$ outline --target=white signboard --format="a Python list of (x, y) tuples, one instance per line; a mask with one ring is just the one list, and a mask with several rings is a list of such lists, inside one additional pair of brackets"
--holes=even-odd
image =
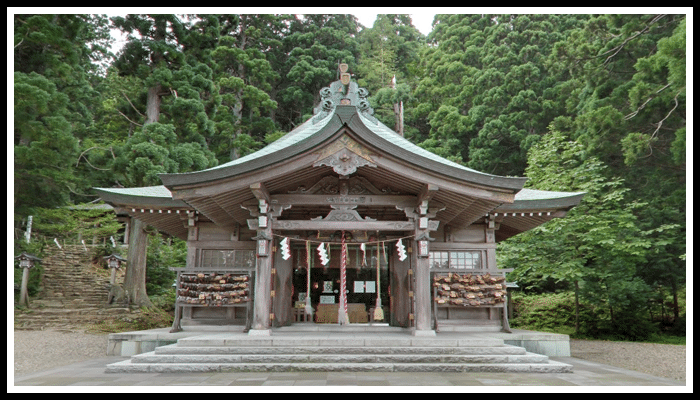
[(354, 293), (364, 293), (365, 291), (365, 281), (355, 281), (354, 284)]
[(327, 296), (321, 295), (320, 298), (320, 304), (335, 304), (335, 296)]

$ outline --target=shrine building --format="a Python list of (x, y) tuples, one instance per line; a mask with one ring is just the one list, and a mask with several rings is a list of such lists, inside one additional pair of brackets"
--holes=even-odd
[(368, 93), (345, 75), (320, 91), (321, 99), (313, 117), (267, 147), (239, 159), (201, 171), (160, 175), (163, 185), (137, 188), (95, 188), (101, 199), (142, 224), (187, 241), (187, 261), (178, 270), (176, 316), (172, 331), (194, 324), (243, 325), (250, 335), (269, 335), (275, 328), (295, 323), (338, 324), (383, 324), (405, 328), (417, 336), (433, 336), (437, 326), (453, 325), (480, 330), (508, 330), (505, 271), (496, 266), (496, 243), (559, 217), (578, 204), (584, 194), (523, 189), (526, 178), (489, 175), (460, 165), (421, 149), (376, 119), (367, 99)]

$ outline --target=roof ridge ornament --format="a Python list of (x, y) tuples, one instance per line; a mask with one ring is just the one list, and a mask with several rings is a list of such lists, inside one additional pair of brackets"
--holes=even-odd
[(315, 124), (324, 119), (335, 110), (336, 106), (341, 105), (352, 105), (356, 107), (359, 113), (362, 113), (364, 117), (378, 125), (377, 119), (373, 116), (374, 112), (368, 99), (369, 91), (364, 88), (359, 88), (357, 83), (351, 80), (351, 74), (347, 73), (348, 66), (344, 63), (339, 65), (340, 75), (340, 79), (331, 83), (328, 87), (322, 88), (319, 92), (321, 99), (320, 103), (314, 110), (314, 116), (311, 123)]

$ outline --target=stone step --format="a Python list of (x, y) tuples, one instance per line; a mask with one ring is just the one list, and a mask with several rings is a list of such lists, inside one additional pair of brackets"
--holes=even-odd
[(237, 355), (255, 354), (259, 355), (282, 354), (368, 354), (372, 355), (383, 354), (403, 354), (407, 355), (416, 354), (451, 355), (523, 355), (527, 353), (524, 348), (510, 345), (487, 347), (374, 347), (303, 346), (271, 347), (189, 347), (174, 345), (165, 345), (154, 349), (155, 355)]
[(345, 364), (368, 363), (372, 364), (383, 363), (403, 364), (408, 363), (426, 363), (473, 364), (522, 363), (544, 363), (548, 362), (548, 357), (531, 353), (522, 355), (466, 355), (444, 354), (348, 354), (341, 353), (317, 354), (261, 354), (195, 355), (164, 355), (151, 352), (132, 356), (131, 363), (192, 363), (197, 364), (208, 363), (229, 364), (248, 363), (252, 364), (267, 363), (318, 363), (327, 364), (338, 363)]
[(354, 336), (340, 335), (336, 336), (332, 335), (317, 337), (311, 335), (255, 337), (257, 336), (232, 337), (226, 333), (202, 335), (182, 338), (178, 340), (177, 346), (186, 347), (244, 347), (248, 346), (259, 347), (299, 347), (303, 346), (314, 347), (396, 347), (400, 348), (409, 347), (462, 347), (471, 348), (496, 347), (507, 346), (502, 339), (485, 337), (479, 338), (457, 339), (440, 339), (433, 337), (427, 337), (419, 338), (406, 335), (388, 336), (380, 334), (373, 335), (371, 334)]
[(105, 370), (106, 373), (168, 373), (191, 372), (324, 372), (332, 371), (345, 372), (478, 372), (505, 373), (565, 373), (572, 372), (571, 365), (550, 360), (546, 363), (500, 363), (496, 364), (484, 363), (473, 364), (469, 363), (139, 363), (132, 363), (130, 359), (120, 362), (108, 365)]
[(230, 372), (335, 371), (438, 372), (570, 372), (572, 366), (552, 361), (546, 356), (529, 352), (521, 347), (505, 344), (503, 339), (486, 337), (468, 337), (452, 338), (418, 337), (387, 331), (383, 334), (375, 332), (329, 335), (325, 333), (307, 334), (291, 331), (286, 334), (264, 337), (249, 336), (227, 333), (213, 333), (180, 338), (177, 343), (156, 347), (153, 351), (134, 355), (128, 360), (108, 365), (105, 372), (112, 373), (151, 372)]

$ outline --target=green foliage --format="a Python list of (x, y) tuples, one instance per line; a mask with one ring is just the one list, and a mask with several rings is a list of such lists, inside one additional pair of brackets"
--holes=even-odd
[(609, 313), (605, 306), (586, 304), (579, 306), (578, 319), (581, 329), (576, 333), (575, 298), (573, 291), (565, 291), (560, 293), (526, 294), (519, 292), (513, 292), (512, 299), (514, 314), (510, 324), (514, 328), (566, 334), (576, 338), (607, 340), (620, 340), (639, 341), (674, 344), (685, 344), (684, 338), (680, 339), (685, 333), (658, 329), (658, 325), (638, 313), (623, 313), (614, 320), (609, 319)]
[[(551, 49), (572, 29), (581, 24), (586, 16), (534, 15), (437, 15), (439, 21), (429, 39), (435, 45), (424, 48), (421, 55), (421, 68), (424, 75), (418, 84), (415, 96), (421, 104), (418, 113), (429, 122), (430, 130), (424, 142), (430, 150), (435, 150), (434, 143), (444, 142), (444, 152), (455, 154), (454, 140), (459, 144), (460, 157), (470, 167), (481, 171), (502, 175), (518, 175), (523, 173), (528, 150), (545, 131), (550, 122), (564, 111), (566, 97), (559, 96), (560, 86), (558, 82), (566, 79), (568, 70), (545, 68), (545, 61)], [(441, 119), (440, 108), (449, 107), (462, 118)], [(446, 130), (450, 132), (448, 140), (443, 142)]]
[[(511, 299), (514, 311), (511, 327), (521, 329), (572, 334), (575, 330), (575, 310), (574, 293), (570, 291), (565, 292), (531, 295), (526, 295), (521, 292), (514, 292)], [(579, 310), (579, 321), (585, 326), (595, 325), (596, 317), (593, 307), (587, 306)]]
[(149, 235), (149, 241), (147, 251), (146, 289), (149, 296), (157, 296), (166, 293), (172, 289), (176, 273), (170, 270), (171, 267), (181, 267), (185, 265), (187, 252), (186, 247), (186, 242), (176, 238), (169, 238), (165, 239), (159, 235)]
[(87, 201), (77, 189), (86, 184), (82, 176), (74, 174), (75, 166), (80, 149), (80, 140), (94, 133), (94, 122), (92, 118), (98, 103), (94, 99), (100, 95), (93, 89), (93, 83), (99, 80), (100, 66), (107, 56), (106, 46), (109, 35), (106, 17), (95, 15), (14, 15), (14, 166), (15, 212), (22, 216), (29, 215), (34, 207), (53, 207), (68, 204), (78, 197), (80, 201)]
[(282, 80), (279, 84), (276, 99), (281, 109), (275, 113), (276, 121), (283, 130), (288, 131), (296, 125), (302, 122), (304, 117), (311, 115), (315, 103), (320, 99), (319, 90), (338, 79), (338, 63), (347, 63), (351, 72), (355, 72), (359, 51), (357, 41), (359, 27), (356, 19), (353, 15), (339, 14), (307, 14), (292, 18), (288, 21), (289, 31), (282, 39), (279, 50), (285, 54), (279, 55), (272, 65), (280, 72)]
[(70, 201), (70, 193), (66, 186), (74, 181), (71, 165), (78, 153), (78, 141), (72, 134), (68, 105), (70, 101), (67, 95), (61, 93), (52, 81), (34, 72), (26, 73), (14, 72), (14, 115), (15, 119), (14, 134), (14, 187), (15, 209), (21, 215), (28, 215), (33, 207), (48, 207), (64, 205)]
[[(568, 138), (554, 130), (531, 149), (527, 171), (530, 185), (546, 190), (587, 192), (579, 206), (570, 211), (565, 219), (556, 219), (508, 240), (500, 245), (498, 254), (500, 266), (516, 268), (508, 277), (516, 281), (527, 291), (542, 291), (552, 288), (544, 285), (565, 283), (570, 290), (576, 282), (580, 284), (582, 302), (607, 311), (606, 326), (596, 325), (595, 330), (609, 334), (622, 334), (639, 339), (653, 332), (654, 328), (645, 314), (651, 293), (649, 285), (637, 275), (639, 265), (644, 262), (653, 243), (640, 229), (634, 212), (644, 205), (628, 202), (622, 180), (607, 180), (606, 167), (598, 160), (588, 155), (583, 145)], [(584, 329), (595, 329), (589, 325)]]
[(102, 204), (80, 204), (75, 206), (51, 209), (37, 209), (32, 229), (33, 234), (52, 238), (76, 240), (79, 236), (90, 245), (94, 236), (102, 243), (102, 239), (117, 238), (117, 233), (121, 227), (121, 223), (117, 221), (113, 209), (101, 207)]

